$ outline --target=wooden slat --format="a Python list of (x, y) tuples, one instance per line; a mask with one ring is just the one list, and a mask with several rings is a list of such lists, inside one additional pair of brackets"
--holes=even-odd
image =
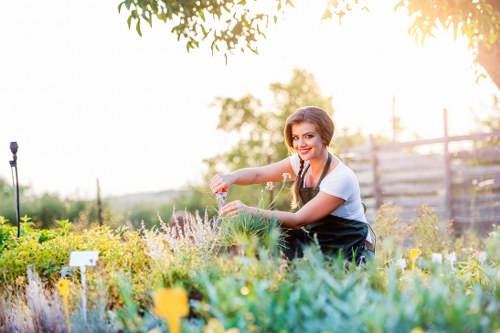
[(367, 153), (370, 153), (371, 150), (369, 145), (363, 145), (359, 146), (351, 147), (348, 148), (343, 150), (340, 155), (363, 155)]
[(452, 173), (453, 177), (452, 178), (454, 183), (458, 183), (482, 177), (484, 178), (500, 174), (500, 164), (495, 165), (477, 166), (464, 167), (463, 165), (457, 166), (452, 166)]
[(451, 156), (452, 159), (464, 161), (477, 161), (475, 162), (484, 161), (490, 162), (499, 161), (500, 163), (500, 147), (486, 147), (478, 149), (470, 150), (465, 150), (452, 153)]
[(380, 172), (396, 171), (407, 170), (412, 170), (416, 172), (423, 169), (434, 169), (436, 168), (443, 169), (444, 163), (444, 157), (439, 155), (424, 155), (410, 156), (403, 155), (394, 158), (386, 159), (379, 158), (379, 168)]
[(444, 170), (441, 168), (435, 168), (429, 169), (416, 170), (401, 172), (385, 172), (380, 174), (381, 183), (389, 184), (394, 183), (427, 183), (431, 182), (435, 185), (443, 183), (444, 174)]
[(408, 196), (402, 196), (400, 197), (395, 197), (387, 198), (388, 202), (389, 200), (399, 207), (403, 207), (403, 208), (407, 207), (414, 208), (418, 207), (424, 204), (430, 206), (444, 206), (444, 197), (434, 196), (416, 196), (412, 197)]
[(479, 193), (472, 196), (471, 195), (467, 193), (468, 194), (463, 194), (456, 196), (455, 196), (453, 201), (457, 204), (470, 205), (468, 204), (482, 203), (487, 202), (485, 203), (494, 202), (500, 202), (500, 193), (487, 193), (483, 194)]
[(438, 195), (439, 188), (431, 186), (427, 184), (414, 184), (410, 185), (402, 184), (398, 184), (390, 185), (382, 184), (382, 192), (385, 197), (391, 196), (414, 195), (420, 195), (427, 194), (425, 195), (434, 194)]
[(500, 204), (496, 205), (480, 206), (464, 206), (458, 205), (454, 206), (454, 211), (457, 215), (461, 216), (482, 217), (486, 217), (500, 215)]
[(369, 159), (369, 161), (358, 162), (354, 161), (345, 161), (344, 163), (352, 169), (357, 171), (355, 172), (367, 171), (371, 171), (372, 169), (372, 163)]
[(480, 217), (462, 216), (459, 215), (455, 216), (454, 221), (456, 223), (462, 223), (481, 224), (497, 224), (500, 220), (500, 215), (487, 217)]
[[(413, 209), (402, 209), (400, 215), (401, 220), (407, 222), (411, 222), (416, 220), (418, 215), (417, 212), (417, 208)], [(428, 207), (432, 209), (435, 215), (438, 219), (439, 220), (444, 222), (445, 212), (443, 208), (435, 207)]]
[(362, 184), (367, 184), (371, 185), (373, 182), (373, 173), (371, 169), (368, 171), (360, 172), (356, 172), (356, 175), (359, 183)]

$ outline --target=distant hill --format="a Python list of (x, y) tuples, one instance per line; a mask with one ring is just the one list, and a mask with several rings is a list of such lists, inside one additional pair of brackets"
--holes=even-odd
[(118, 196), (113, 196), (102, 199), (109, 204), (112, 208), (119, 209), (124, 209), (139, 204), (163, 204), (171, 202), (183, 192), (178, 190), (165, 190), (167, 191), (151, 192), (146, 192), (136, 193)]

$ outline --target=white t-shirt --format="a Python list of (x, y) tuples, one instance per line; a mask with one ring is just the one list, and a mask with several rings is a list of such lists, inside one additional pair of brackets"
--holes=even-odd
[[(319, 190), (331, 195), (346, 200), (343, 204), (335, 210), (331, 212), (331, 215), (354, 220), (365, 222), (367, 221), (361, 201), (359, 183), (355, 174), (351, 169), (336, 157), (332, 157), (338, 161), (337, 166), (328, 174), (324, 177), (319, 186)], [(300, 165), (300, 160), (297, 154), (293, 154), (289, 158), (294, 173), (298, 176)], [(312, 185), (312, 184), (303, 183), (306, 188)], [(306, 161), (304, 165), (304, 169), (310, 163)]]

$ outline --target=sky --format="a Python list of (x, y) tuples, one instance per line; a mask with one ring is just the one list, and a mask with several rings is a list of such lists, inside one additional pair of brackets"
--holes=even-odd
[(143, 37), (127, 27), (126, 13), (118, 14), (118, 1), (87, 1), (55, 0), (48, 3), (30, 0), (20, 2), (0, 0), (4, 14), (0, 25), (0, 177), (11, 181), (9, 142), (18, 142), (18, 171), (20, 185), (29, 186), (36, 195), (47, 192), (75, 198), (90, 198), (95, 196), (98, 178), (103, 196), (186, 188), (186, 184), (199, 182), (204, 172), (203, 159), (229, 149), (232, 142), (227, 134), (216, 130), (219, 110), (211, 104), (217, 96), (238, 98), (248, 93), (262, 99), (265, 105), (272, 106), (272, 97), (268, 88), (271, 83), (289, 81), (293, 68), (302, 67), (314, 75), (325, 96), (332, 96), (337, 128), (361, 129), (364, 133), (391, 135), (392, 97), (396, 101), (395, 110), (407, 132), (424, 137), (439, 137), (442, 132), (442, 108), (448, 108), (450, 134), (463, 134), (474, 131), (474, 115), (485, 117), (490, 110), (493, 95), (499, 91), (488, 77), (476, 83), (472, 59), (464, 39), (453, 40), (450, 33), (442, 33), (419, 48), (407, 34), (408, 19), (403, 12), (394, 13), (391, 5), (370, 5), (370, 12), (358, 12), (345, 18), (341, 25), (335, 22), (321, 22), (321, 0), (296, 0), (296, 8), (267, 32), (268, 38), (260, 41), (258, 56), (249, 52), (230, 56), (227, 65), (222, 54), (212, 54), (207, 44), (191, 52), (171, 34), (168, 26), (156, 20), (151, 28), (143, 26)]

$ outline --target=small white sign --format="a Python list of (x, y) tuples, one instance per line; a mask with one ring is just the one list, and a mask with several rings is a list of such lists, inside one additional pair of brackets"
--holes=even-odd
[(70, 255), (70, 260), (69, 265), (73, 267), (90, 266), (95, 266), (98, 258), (98, 251), (73, 251)]
[(486, 252), (483, 251), (479, 253), (478, 259), (480, 264), (483, 264), (486, 260), (487, 256)]
[(406, 267), (406, 260), (404, 258), (400, 258), (402, 259), (399, 259), (399, 265), (402, 270), (404, 270)]
[(442, 254), (440, 253), (432, 253), (432, 262), (435, 263), (442, 263)]

